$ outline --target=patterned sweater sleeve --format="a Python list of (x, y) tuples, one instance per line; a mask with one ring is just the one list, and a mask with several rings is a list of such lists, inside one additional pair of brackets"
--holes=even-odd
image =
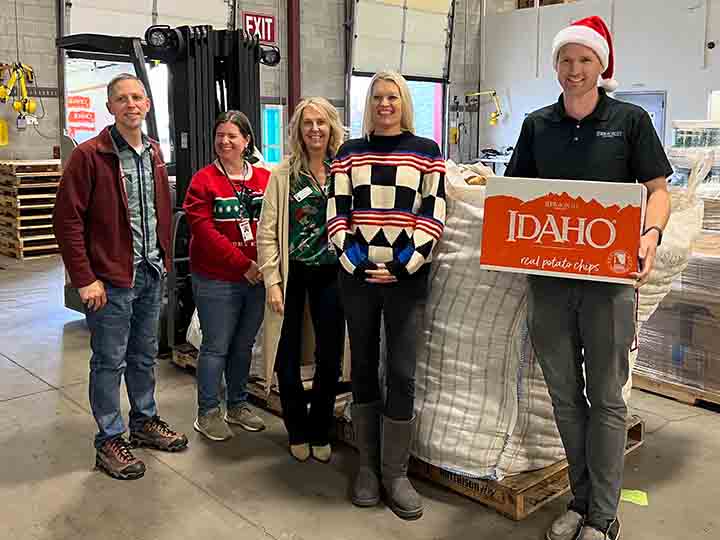
[(375, 268), (375, 265), (368, 260), (367, 251), (363, 251), (354, 241), (351, 226), (353, 203), (352, 163), (345, 144), (339, 150), (331, 169), (331, 180), (327, 206), (327, 223), (328, 237), (338, 251), (340, 263), (348, 272), (359, 277), (364, 277), (365, 270)]
[(392, 274), (401, 279), (417, 272), (422, 266), (428, 262), (435, 246), (441, 237), (444, 230), (446, 214), (445, 185), (445, 162), (438, 146), (433, 141), (431, 149), (431, 158), (422, 175), (421, 194), (421, 205), (417, 215), (412, 240), (396, 259), (386, 264)]

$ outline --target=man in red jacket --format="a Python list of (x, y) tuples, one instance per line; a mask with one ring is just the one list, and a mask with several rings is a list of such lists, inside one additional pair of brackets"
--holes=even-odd
[[(67, 271), (84, 304), (93, 353), (90, 363), (89, 398), (98, 429), (95, 439), (97, 467), (117, 479), (136, 479), (144, 475), (146, 465), (132, 454), (131, 446), (145, 446), (167, 451), (179, 451), (187, 446), (187, 437), (171, 429), (158, 415), (154, 396), (155, 388), (154, 366), (158, 350), (157, 333), (162, 294), (162, 279), (169, 262), (171, 207), (167, 174), (159, 145), (142, 133), (141, 127), (150, 106), (143, 84), (133, 75), (121, 74), (107, 85), (108, 108), (116, 123), (76, 148), (71, 155), (58, 190), (53, 220), (55, 233)], [(124, 374), (131, 408), (129, 421), (130, 441), (124, 439), (125, 428), (120, 407), (120, 383)]]

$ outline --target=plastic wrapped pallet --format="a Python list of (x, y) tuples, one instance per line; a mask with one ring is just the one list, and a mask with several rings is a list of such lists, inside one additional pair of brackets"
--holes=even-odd
[(655, 313), (643, 327), (640, 336), (640, 353), (636, 367), (636, 372), (662, 383), (672, 383), (720, 394), (720, 304), (720, 232), (705, 231), (696, 243), (686, 269), (678, 279), (673, 282), (673, 288)]

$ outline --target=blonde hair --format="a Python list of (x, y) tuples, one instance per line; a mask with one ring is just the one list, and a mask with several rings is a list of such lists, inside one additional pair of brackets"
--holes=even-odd
[(412, 98), (406, 79), (401, 75), (394, 71), (382, 71), (375, 74), (372, 79), (369, 86), (366, 98), (362, 129), (363, 136), (367, 137), (375, 130), (373, 99), (373, 91), (375, 83), (380, 80), (391, 82), (397, 85), (400, 95), (402, 108), (401, 115), (401, 130), (415, 134), (414, 115), (414, 110)]
[(330, 130), (327, 152), (329, 160), (334, 158), (345, 137), (345, 131), (336, 108), (326, 99), (322, 97), (310, 97), (300, 101), (296, 107), (290, 121), (289, 130), (289, 138), (290, 154), (283, 164), (288, 167), (291, 175), (296, 177), (301, 173), (310, 174), (309, 155), (303, 138), (302, 129), (303, 114), (305, 109), (312, 106), (326, 116)]

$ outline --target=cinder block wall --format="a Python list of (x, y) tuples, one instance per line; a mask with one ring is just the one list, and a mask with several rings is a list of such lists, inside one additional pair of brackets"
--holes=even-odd
[[(38, 86), (57, 88), (56, 47), (55, 49), (56, 27), (55, 0), (0, 0), (0, 63), (11, 63), (17, 60), (15, 10), (17, 1), (20, 54), (20, 60), (34, 69)], [(17, 115), (12, 109), (10, 103), (0, 104), (0, 117), (8, 122), (9, 130), (9, 145), (0, 148), (0, 159), (51, 159), (53, 146), (59, 144), (59, 107), (57, 98), (43, 98), (45, 117), (40, 120), (36, 129), (29, 125), (25, 131), (19, 131), (15, 128)], [(38, 102), (38, 115), (42, 116), (42, 108)]]

